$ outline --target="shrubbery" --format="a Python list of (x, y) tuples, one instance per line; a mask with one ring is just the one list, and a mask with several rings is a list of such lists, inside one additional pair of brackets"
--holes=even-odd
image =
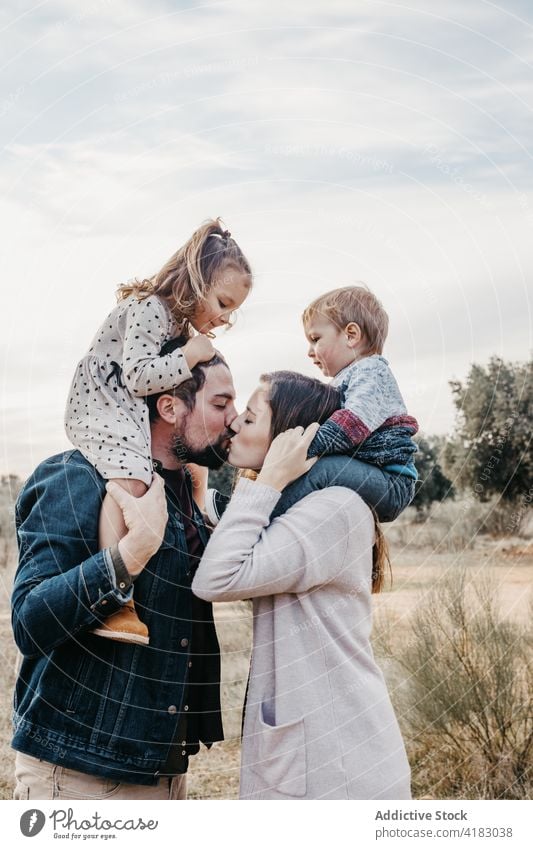
[(14, 530), (14, 516), (13, 514), (14, 504), (22, 483), (19, 478), (13, 475), (0, 477), (0, 568), (5, 568), (9, 563), (15, 547)]
[(459, 487), (470, 491), (482, 502), (496, 495), (507, 501), (516, 502), (527, 493), (533, 478), (533, 455), (531, 451), (531, 423), (533, 416), (533, 362), (511, 363), (493, 356), (486, 366), (473, 365), (464, 383), (457, 381), (451, 383), (453, 398), (458, 413), (455, 437), (447, 442), (444, 454), (448, 474)]
[(498, 608), (496, 588), (486, 579), (471, 581), (466, 570), (457, 570), (442, 579), (423, 603), (419, 605), (409, 621), (407, 638), (398, 642), (396, 629), (382, 632), (377, 645), (401, 671), (402, 685), (394, 689), (413, 768), (414, 797), (516, 799), (530, 798), (533, 791), (533, 668), (531, 654), (533, 617), (525, 624), (503, 618)]
[(472, 549), (481, 535), (494, 538), (520, 537), (529, 538), (531, 534), (528, 527), (529, 511), (495, 497), (483, 504), (471, 496), (448, 501), (444, 503), (433, 502), (424, 513), (424, 521), (420, 521), (420, 513), (413, 508), (409, 508), (394, 522), (383, 526), (388, 541), (397, 547), (431, 548), (434, 553), (455, 552)]

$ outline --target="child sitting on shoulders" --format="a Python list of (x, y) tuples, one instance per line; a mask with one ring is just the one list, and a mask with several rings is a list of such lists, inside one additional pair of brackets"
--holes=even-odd
[[(150, 427), (146, 397), (165, 391), (171, 391), (191, 378), (191, 371), (198, 363), (211, 361), (216, 352), (210, 340), (215, 328), (230, 325), (232, 315), (242, 304), (251, 290), (252, 278), (250, 264), (229, 231), (223, 229), (220, 219), (211, 219), (198, 228), (153, 277), (120, 286), (118, 294), (118, 303), (99, 328), (88, 350), (76, 367), (65, 411), (65, 427), (68, 438), (103, 478), (123, 488), (135, 497), (142, 497), (153, 482)], [(92, 633), (104, 638), (141, 645), (149, 644), (149, 630), (137, 614), (132, 596), (131, 580), (122, 558), (127, 530), (122, 511), (109, 491), (103, 500), (98, 527), (99, 549), (108, 549), (108, 559), (126, 599), (120, 609), (95, 626)], [(160, 352), (166, 342), (179, 337), (186, 343), (163, 356)]]
[[(407, 413), (407, 408), (389, 364), (382, 354), (388, 331), (388, 316), (380, 302), (370, 290), (361, 286), (350, 286), (333, 290), (319, 297), (306, 308), (302, 317), (309, 348), (308, 355), (325, 376), (332, 377), (332, 384), (340, 389), (343, 399), (343, 408), (337, 411), (320, 427), (309, 449), (309, 456), (357, 453), (358, 458), (376, 464), (390, 472), (399, 473), (416, 480), (417, 475), (412, 458), (416, 446), (408, 441), (402, 448), (397, 445), (397, 428), (403, 428), (407, 437), (412, 436), (418, 431), (417, 421)], [(379, 446), (363, 452), (356, 450), (373, 434), (380, 437), (372, 443)]]
[[(329, 486), (344, 486), (355, 490), (374, 511), (380, 521), (392, 521), (408, 506), (414, 497), (417, 473), (413, 460), (417, 447), (412, 437), (418, 430), (417, 421), (409, 415), (401, 393), (387, 361), (382, 354), (388, 330), (388, 316), (378, 299), (364, 286), (351, 286), (332, 290), (313, 301), (305, 310), (302, 317), (305, 333), (309, 343), (308, 355), (340, 392), (339, 409), (320, 427), (309, 448), (308, 456), (321, 457), (311, 470), (286, 488), (271, 518), (281, 514), (312, 491)], [(206, 496), (206, 515), (213, 526), (218, 522), (229, 499), (211, 488)]]

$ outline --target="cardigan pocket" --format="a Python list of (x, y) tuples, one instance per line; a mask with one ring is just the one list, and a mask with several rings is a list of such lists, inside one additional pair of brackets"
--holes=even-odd
[(263, 782), (267, 790), (274, 790), (286, 796), (303, 797), (306, 793), (306, 756), (304, 718), (281, 725), (273, 725), (266, 719), (268, 711), (265, 711), (265, 705), (261, 703), (259, 717), (259, 730), (256, 748), (256, 757), (250, 768)]

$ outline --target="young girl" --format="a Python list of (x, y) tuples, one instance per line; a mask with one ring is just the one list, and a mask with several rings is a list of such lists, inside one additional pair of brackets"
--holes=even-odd
[[(216, 353), (210, 341), (214, 328), (231, 324), (231, 314), (239, 308), (249, 293), (252, 281), (250, 265), (230, 233), (215, 219), (202, 224), (154, 277), (118, 287), (118, 304), (100, 327), (88, 351), (77, 367), (67, 402), (65, 425), (67, 436), (103, 478), (117, 482), (138, 498), (144, 494), (152, 482), (152, 468), (149, 420), (145, 396), (174, 388), (191, 376), (191, 370), (200, 362), (209, 361)], [(126, 642), (148, 644), (148, 628), (138, 619), (132, 600), (92, 632), (101, 636)], [(123, 568), (117, 543), (126, 533), (122, 512), (110, 496), (105, 495), (99, 521), (99, 547), (111, 549), (112, 561), (119, 575)], [(179, 335), (189, 336), (189, 342), (165, 356), (158, 355), (164, 343)]]

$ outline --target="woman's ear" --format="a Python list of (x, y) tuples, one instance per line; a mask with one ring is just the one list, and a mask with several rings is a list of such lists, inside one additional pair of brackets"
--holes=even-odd
[(345, 328), (344, 333), (346, 337), (348, 347), (353, 348), (359, 347), (363, 339), (363, 334), (361, 329), (359, 325), (355, 322), (350, 322)]

